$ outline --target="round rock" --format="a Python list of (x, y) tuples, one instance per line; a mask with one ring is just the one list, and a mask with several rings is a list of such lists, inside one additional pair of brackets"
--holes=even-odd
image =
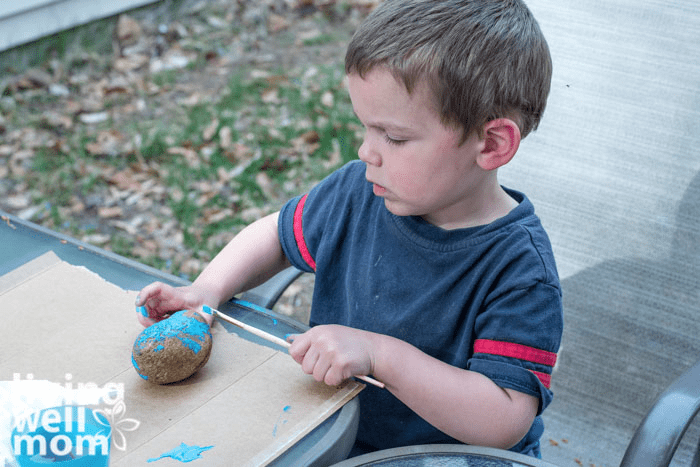
[(134, 344), (132, 352), (132, 364), (140, 376), (150, 382), (157, 384), (166, 384), (181, 381), (191, 376), (203, 366), (209, 358), (212, 346), (212, 336), (208, 325), (202, 316), (193, 311), (182, 310), (175, 313), (171, 316), (144, 329), (137, 338)]

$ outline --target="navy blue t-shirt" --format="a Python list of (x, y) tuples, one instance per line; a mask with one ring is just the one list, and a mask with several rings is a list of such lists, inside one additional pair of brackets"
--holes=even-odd
[[(563, 319), (560, 284), (549, 240), (529, 200), (522, 194), (512, 190), (506, 191), (520, 204), (507, 215), (485, 226), (444, 231), (419, 217), (394, 215), (385, 208), (383, 200), (373, 194), (371, 184), (365, 181), (365, 163), (354, 161), (335, 172), (305, 195), (290, 200), (280, 212), (279, 234), (284, 253), (293, 265), (302, 270), (316, 273), (310, 325), (338, 324), (392, 336), (410, 343), (427, 354), (454, 366), (481, 373), (500, 386), (534, 396), (540, 400), (538, 416), (528, 434), (513, 450), (528, 453), (538, 442), (544, 428), (539, 416), (551, 400), (550, 379), (562, 335)], [(430, 425), (386, 390), (369, 386), (360, 393), (360, 423), (358, 441), (376, 450), (409, 445), (459, 442)]]

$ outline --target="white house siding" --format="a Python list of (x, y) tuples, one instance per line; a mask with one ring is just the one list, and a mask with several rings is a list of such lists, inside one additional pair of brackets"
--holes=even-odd
[(123, 11), (139, 7), (151, 3), (155, 3), (161, 0), (0, 0), (0, 51), (8, 49), (88, 22), (113, 15)]

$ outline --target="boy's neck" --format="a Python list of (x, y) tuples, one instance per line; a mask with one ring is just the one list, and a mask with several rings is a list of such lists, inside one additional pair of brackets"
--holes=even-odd
[(428, 215), (422, 216), (424, 220), (445, 230), (452, 230), (487, 225), (509, 214), (519, 203), (508, 194), (500, 185), (494, 176), (479, 189), (475, 190), (468, 198), (463, 200), (459, 205), (453, 207), (449, 212), (457, 214), (452, 216), (444, 215)]

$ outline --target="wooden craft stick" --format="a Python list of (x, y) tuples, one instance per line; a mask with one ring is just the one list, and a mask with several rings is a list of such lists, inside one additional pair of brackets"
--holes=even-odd
[[(286, 349), (290, 348), (291, 344), (285, 340), (243, 322), (210, 307), (206, 307), (206, 311), (210, 310), (215, 317), (234, 325), (263, 339), (276, 344)], [(367, 383), (383, 389), (386, 385), (368, 376), (360, 375), (354, 376), (354, 377)]]
[(263, 339), (276, 344), (284, 348), (288, 349), (291, 344), (285, 340), (264, 331), (260, 329), (247, 324), (215, 309), (211, 309), (215, 317), (228, 322)]

